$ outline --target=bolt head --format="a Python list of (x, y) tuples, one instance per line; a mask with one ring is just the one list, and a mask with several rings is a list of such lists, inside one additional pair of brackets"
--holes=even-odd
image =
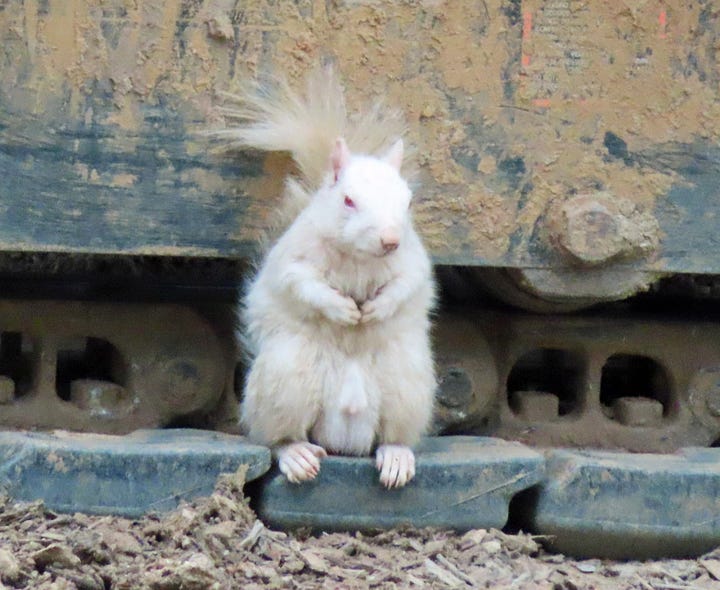
[(608, 261), (622, 253), (625, 245), (622, 233), (620, 215), (605, 203), (590, 196), (580, 196), (572, 199), (564, 203), (560, 209), (559, 227), (556, 233), (557, 240), (560, 246), (564, 251), (578, 262), (588, 265), (597, 265)]

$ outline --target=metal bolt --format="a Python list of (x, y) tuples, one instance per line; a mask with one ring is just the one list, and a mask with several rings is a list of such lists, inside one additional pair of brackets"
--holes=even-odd
[(716, 428), (717, 422), (717, 418), (720, 418), (720, 367), (704, 367), (697, 372), (693, 377), (688, 388), (689, 396), (689, 400), (694, 414), (701, 420), (709, 417), (708, 424)]
[(632, 200), (618, 196), (606, 191), (599, 191), (592, 193), (573, 197), (561, 203), (553, 204), (547, 214), (551, 240), (562, 252), (576, 263), (587, 266), (595, 266), (605, 264), (619, 256), (628, 257), (646, 256), (657, 249), (659, 242), (659, 225), (652, 212), (645, 209)]
[(456, 367), (449, 367), (440, 381), (436, 397), (439, 403), (448, 408), (460, 408), (465, 407), (472, 401), (472, 381), (464, 369)]
[(207, 19), (206, 22), (208, 29), (208, 35), (212, 38), (221, 41), (233, 41), (235, 38), (235, 34), (232, 23), (228, 15), (223, 13), (219, 13)]
[(702, 383), (705, 397), (705, 404), (708, 411), (713, 417), (720, 417), (720, 375), (717, 370), (707, 370), (700, 374), (705, 379), (696, 379), (696, 381), (705, 382)]
[(560, 210), (559, 228), (556, 234), (559, 244), (565, 252), (571, 256), (578, 262), (588, 265), (597, 265), (608, 261), (624, 251), (625, 241), (622, 234), (621, 221), (619, 214), (612, 211), (610, 207), (593, 197), (581, 196), (572, 199), (564, 203)]

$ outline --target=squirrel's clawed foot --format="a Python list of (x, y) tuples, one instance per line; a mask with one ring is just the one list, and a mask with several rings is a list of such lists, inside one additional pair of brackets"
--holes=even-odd
[(377, 468), (380, 472), (380, 482), (389, 489), (402, 487), (410, 481), (415, 475), (415, 459), (413, 451), (409, 447), (402, 445), (397, 445), (387, 444), (379, 446), (376, 452), (376, 464)]
[[(327, 456), (325, 449), (306, 441), (300, 441), (277, 448), (275, 452), (280, 470), (292, 484), (314, 479), (319, 472), (321, 459)], [(403, 487), (415, 476), (415, 459), (413, 451), (408, 446), (387, 444), (378, 447), (376, 453), (376, 465), (380, 475), (380, 482), (388, 489)]]
[(302, 441), (289, 444), (278, 448), (275, 452), (277, 458), (280, 471), (284, 474), (291, 483), (298, 483), (309, 480), (314, 479), (320, 471), (320, 459), (327, 456), (325, 449), (317, 445), (312, 444), (306, 441)]

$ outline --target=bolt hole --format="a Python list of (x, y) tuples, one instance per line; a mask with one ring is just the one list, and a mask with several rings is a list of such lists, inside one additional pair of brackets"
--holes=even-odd
[(663, 366), (653, 359), (642, 355), (622, 354), (615, 354), (608, 358), (602, 369), (601, 379), (600, 400), (606, 414), (613, 416), (612, 409), (616, 401), (621, 398), (643, 398), (660, 402), (663, 409), (663, 417), (669, 416), (673, 409), (673, 399), (669, 376)]
[(586, 371), (582, 355), (567, 350), (546, 348), (534, 350), (522, 356), (514, 365), (507, 379), (507, 397), (510, 408), (517, 415), (523, 416), (524, 412), (520, 399), (528, 400), (528, 392), (535, 392), (546, 397), (551, 394), (557, 397), (558, 416), (564, 416), (579, 411), (581, 404), (580, 395), (584, 375)]

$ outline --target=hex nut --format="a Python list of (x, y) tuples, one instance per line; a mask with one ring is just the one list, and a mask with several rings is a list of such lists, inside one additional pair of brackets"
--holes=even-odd
[(626, 258), (646, 255), (654, 251), (659, 243), (659, 225), (653, 214), (644, 210), (631, 200), (619, 197), (607, 191), (599, 191), (595, 193), (575, 196), (562, 202), (551, 205), (547, 215), (550, 233), (549, 239), (558, 249), (574, 263), (584, 266), (597, 266), (609, 263), (619, 257)]
[(565, 203), (561, 209), (561, 228), (557, 236), (561, 247), (579, 262), (590, 265), (597, 265), (612, 259), (622, 252), (624, 247), (624, 242), (621, 232), (619, 217), (604, 204), (593, 199), (577, 198)]

